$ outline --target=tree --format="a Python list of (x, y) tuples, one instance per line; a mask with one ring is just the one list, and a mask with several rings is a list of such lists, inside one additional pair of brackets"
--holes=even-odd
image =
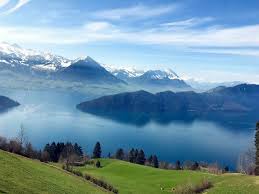
[(128, 156), (128, 158), (129, 162), (134, 163), (135, 161), (135, 149), (132, 148), (129, 153)]
[(21, 146), (25, 146), (23, 145), (25, 144), (27, 140), (26, 133), (24, 126), (21, 124), (20, 129), (18, 133), (18, 137), (17, 138), (19, 142), (21, 145)]
[(255, 142), (256, 153), (255, 156), (255, 175), (258, 176), (259, 176), (259, 122), (257, 122), (256, 127)]
[(255, 173), (255, 158), (256, 154), (255, 147), (251, 147), (253, 148), (250, 148), (244, 152), (240, 154), (237, 163), (237, 168), (238, 172), (247, 174), (251, 175)]
[(139, 152), (137, 148), (134, 153), (134, 163), (137, 163), (137, 159)]
[(225, 173), (229, 172), (229, 167), (227, 166), (225, 166), (224, 171)]
[(97, 142), (94, 148), (93, 153), (93, 158), (101, 158), (101, 152), (102, 152), (100, 143), (98, 142)]
[(26, 142), (25, 149), (24, 153), (25, 151), (25, 156), (29, 158), (35, 158), (36, 157), (36, 153), (33, 148), (31, 143), (29, 141), (27, 144)]
[(6, 138), (0, 136), (0, 149), (7, 151), (8, 149), (9, 144)]
[(191, 170), (198, 170), (199, 168), (199, 163), (198, 162), (194, 162), (191, 167)]
[(83, 153), (81, 145), (80, 147), (76, 142), (74, 145), (74, 149), (77, 155), (79, 156), (83, 156)]
[(182, 169), (181, 168), (181, 165), (179, 160), (177, 160), (176, 163), (175, 169), (178, 170)]
[(46, 162), (50, 161), (50, 157), (48, 152), (47, 151), (43, 151), (41, 154), (40, 159), (41, 162)]
[(145, 159), (146, 161), (145, 156), (145, 154), (143, 150), (141, 149), (138, 153), (136, 160), (136, 163), (142, 165), (146, 164), (145, 163)]
[(119, 148), (116, 152), (115, 157), (116, 159), (123, 160), (124, 158), (124, 152), (122, 148)]
[(159, 163), (158, 159), (156, 155), (154, 155), (153, 158), (153, 165), (156, 169), (157, 168), (159, 167)]
[(147, 165), (151, 165), (152, 167), (153, 163), (153, 155), (150, 155), (147, 159)]

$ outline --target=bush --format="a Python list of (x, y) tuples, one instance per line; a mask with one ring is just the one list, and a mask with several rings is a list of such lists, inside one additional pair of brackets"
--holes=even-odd
[(100, 168), (101, 166), (101, 164), (99, 160), (97, 160), (95, 165), (96, 165), (97, 168)]
[(211, 182), (207, 179), (203, 179), (200, 184), (195, 185), (191, 183), (185, 184), (187, 185), (181, 185), (171, 190), (176, 194), (191, 194), (202, 193), (206, 190), (212, 187), (213, 186)]
[(82, 177), (87, 180), (90, 181), (95, 184), (103, 188), (116, 194), (118, 193), (118, 189), (114, 188), (114, 187), (103, 180), (99, 179), (96, 178), (91, 176), (91, 175), (86, 174), (82, 175), (84, 174), (80, 171), (76, 170), (74, 170), (70, 167), (63, 164), (62, 167), (63, 169), (68, 171), (78, 176)]
[(207, 179), (203, 179), (201, 183), (195, 186), (194, 191), (196, 193), (201, 193), (206, 190), (212, 187), (212, 183)]
[(81, 171), (74, 170), (72, 171), (73, 173), (74, 174), (78, 176), (83, 177), (83, 175)]

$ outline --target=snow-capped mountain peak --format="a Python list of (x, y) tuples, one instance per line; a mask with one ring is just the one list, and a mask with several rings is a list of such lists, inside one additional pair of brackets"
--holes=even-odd
[(0, 43), (0, 52), (6, 54), (10, 55), (12, 54), (18, 57), (24, 58), (30, 56), (40, 55), (42, 53), (29, 49), (24, 49), (19, 46), (20, 45), (14, 44), (10, 44), (5, 42), (1, 42), (3, 43)]
[(1, 42), (3, 43), (0, 43), (0, 57), (1, 61), (0, 62), (4, 63), (6, 65), (10, 64), (10, 66), (14, 67), (18, 65), (29, 66), (31, 66), (33, 70), (44, 71), (55, 71), (59, 69), (67, 67), (71, 64), (71, 60), (65, 58), (60, 56), (54, 55), (50, 53), (21, 48), (19, 45), (15, 44), (10, 44), (5, 42)]
[(173, 71), (170, 69), (166, 69), (164, 70), (150, 70), (145, 73), (145, 76), (149, 77), (151, 79), (169, 79), (171, 80), (176, 79), (180, 79), (178, 75)]

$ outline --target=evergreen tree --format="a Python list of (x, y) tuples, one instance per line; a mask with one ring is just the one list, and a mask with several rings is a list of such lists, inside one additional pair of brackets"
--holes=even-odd
[(256, 155), (255, 159), (256, 157), (255, 166), (255, 175), (258, 176), (259, 176), (259, 122), (257, 122), (256, 127), (255, 142), (256, 151)]
[(229, 172), (229, 167), (227, 166), (225, 166), (224, 170), (225, 172)]
[(136, 163), (142, 165), (146, 164), (145, 163), (145, 155), (143, 150), (141, 149), (138, 153), (136, 160)]
[(124, 158), (124, 152), (122, 148), (119, 148), (116, 153), (115, 156), (116, 159), (123, 160)]
[(181, 169), (181, 165), (179, 160), (177, 160), (176, 163), (176, 168), (175, 166), (176, 170), (180, 170)]
[(159, 167), (159, 163), (158, 159), (156, 155), (153, 156), (153, 161), (152, 162), (154, 167), (157, 168)]
[(74, 147), (75, 153), (79, 156), (83, 156), (83, 154), (82, 147), (80, 146), (76, 143), (75, 142)]
[(191, 169), (192, 170), (196, 170), (200, 167), (199, 166), (198, 162), (196, 162), (192, 164)]
[(147, 160), (148, 164), (152, 166), (153, 164), (153, 157), (154, 156), (150, 155)]
[(137, 163), (137, 159), (139, 152), (137, 148), (134, 153), (134, 163)]
[(128, 156), (128, 158), (129, 162), (134, 163), (135, 161), (135, 149), (132, 148), (129, 153)]
[(101, 158), (101, 154), (102, 150), (101, 152), (101, 146), (99, 142), (97, 142), (94, 148), (93, 153), (93, 158)]

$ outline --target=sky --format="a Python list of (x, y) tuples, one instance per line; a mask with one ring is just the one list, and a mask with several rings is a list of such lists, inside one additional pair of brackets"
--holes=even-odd
[(99, 62), (120, 67), (134, 67), (140, 69), (159, 69), (170, 68), (176, 72), (184, 79), (192, 79), (204, 82), (216, 82), (241, 81), (259, 84), (259, 0), (253, 0), (167, 0), (144, 0), (140, 1), (132, 0), (53, 0), (0, 0), (0, 41), (19, 44), (20, 46), (54, 53), (72, 59), (83, 56), (90, 56)]

